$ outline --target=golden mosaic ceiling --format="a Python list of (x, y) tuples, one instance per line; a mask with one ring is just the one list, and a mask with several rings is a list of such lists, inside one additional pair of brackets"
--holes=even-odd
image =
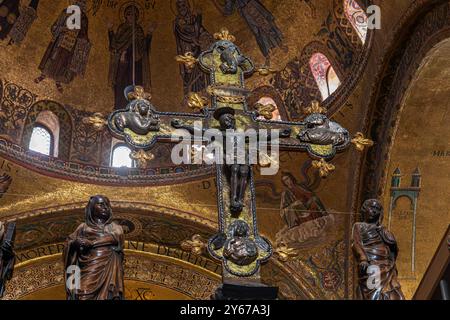
[[(41, 75), (38, 67), (52, 38), (51, 28), (61, 12), (69, 5), (67, 0), (40, 0), (38, 10), (38, 15), (21, 45), (9, 45), (5, 42), (0, 43), (0, 68), (2, 78), (20, 85), (38, 95), (40, 99), (50, 99), (84, 110), (108, 113), (113, 109), (114, 99), (112, 88), (108, 85), (108, 73), (110, 62), (110, 53), (108, 39), (108, 28), (111, 24), (116, 31), (123, 21), (124, 9), (131, 1), (127, 0), (97, 1), (88, 1), (88, 37), (92, 47), (90, 52), (84, 77), (78, 76), (67, 86), (63, 84), (64, 93), (58, 91), (53, 81), (47, 79), (37, 84), (33, 81)], [(137, 0), (138, 6), (142, 10), (140, 24), (146, 34), (154, 28), (151, 44), (150, 57), (151, 83), (154, 103), (162, 111), (180, 111), (183, 97), (183, 86), (179, 67), (174, 58), (177, 54), (177, 46), (174, 31), (174, 22), (177, 12), (175, 1), (157, 0)], [(332, 1), (324, 0), (314, 1), (315, 11), (308, 5), (308, 1), (286, 0), (282, 1), (264, 1), (265, 8), (275, 16), (275, 22), (284, 36), (283, 44), (276, 48), (271, 55), (271, 67), (278, 70), (283, 68), (290, 59), (299, 54), (302, 48), (308, 43), (332, 9)], [(205, 29), (211, 34), (226, 26), (237, 38), (237, 43), (246, 54), (252, 57), (257, 64), (262, 65), (265, 61), (254, 36), (242, 15), (237, 11), (226, 17), (219, 11), (222, 1), (215, 5), (213, 0), (198, 0), (189, 2), (197, 13), (201, 12)], [(29, 5), (29, 0), (20, 2), (24, 6)], [(257, 83), (266, 79), (255, 79)]]

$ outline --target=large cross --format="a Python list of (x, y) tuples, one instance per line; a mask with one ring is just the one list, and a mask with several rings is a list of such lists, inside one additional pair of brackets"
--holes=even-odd
[[(126, 93), (130, 102), (126, 109), (116, 111), (109, 116), (108, 125), (114, 136), (124, 140), (133, 148), (143, 155), (158, 142), (173, 142), (173, 135), (177, 129), (183, 128), (193, 133), (195, 122), (201, 122), (203, 130), (213, 128), (221, 130), (229, 129), (243, 131), (251, 129), (257, 131), (278, 129), (281, 137), (275, 141), (267, 140), (268, 148), (279, 142), (279, 148), (283, 150), (307, 152), (315, 160), (313, 165), (321, 171), (322, 176), (326, 176), (328, 172), (334, 170), (334, 166), (327, 162), (333, 158), (335, 154), (347, 148), (351, 141), (348, 131), (326, 117), (324, 111), (317, 102), (307, 109), (308, 117), (302, 122), (270, 121), (267, 110), (251, 111), (246, 102), (247, 92), (243, 80), (255, 72), (254, 64), (249, 58), (245, 57), (234, 43), (235, 38), (224, 29), (215, 36), (217, 40), (208, 51), (202, 53), (197, 59), (189, 54), (177, 58), (188, 66), (199, 63), (203, 71), (210, 75), (210, 85), (208, 89), (211, 99), (209, 107), (205, 106), (201, 113), (183, 113), (159, 112), (150, 104), (150, 97), (139, 87)], [(273, 249), (269, 241), (261, 236), (258, 231), (256, 209), (253, 164), (244, 165), (216, 164), (218, 220), (219, 232), (208, 241), (208, 251), (213, 257), (222, 261), (223, 267), (223, 283), (248, 286), (260, 286), (260, 265), (271, 257)], [(198, 95), (192, 94), (190, 102), (200, 107), (205, 101)]]

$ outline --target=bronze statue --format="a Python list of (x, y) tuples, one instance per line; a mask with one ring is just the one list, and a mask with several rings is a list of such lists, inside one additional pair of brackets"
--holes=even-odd
[(396, 260), (398, 255), (398, 248), (396, 240), (393, 234), (382, 225), (383, 213), (383, 208), (380, 201), (372, 199), (364, 202), (361, 210), (364, 221), (359, 223), (355, 223), (353, 230), (353, 243), (352, 247), (358, 266), (359, 288), (358, 292), (362, 300), (405, 300), (404, 296), (397, 278)]
[[(122, 227), (112, 221), (113, 217), (109, 199), (101, 195), (97, 195), (90, 198), (85, 211), (85, 223), (81, 224), (73, 234), (67, 239), (63, 255), (64, 259), (67, 297), (68, 300), (120, 300), (124, 299), (124, 273), (123, 264), (124, 256), (123, 252), (124, 240), (124, 235)], [(79, 276), (78, 288), (76, 279), (74, 287), (69, 287), (69, 283), (68, 271), (72, 267), (79, 268)], [(75, 271), (74, 275), (76, 278), (77, 274)]]
[(134, 91), (143, 92), (143, 88), (141, 87), (128, 86), (125, 90), (124, 94), (127, 99), (130, 100), (128, 111), (120, 113), (114, 118), (114, 123), (118, 130), (122, 132), (128, 128), (133, 132), (140, 135), (145, 135), (152, 131), (159, 131), (160, 127), (160, 121), (159, 117), (155, 112), (154, 106), (143, 96), (136, 97)]
[(142, 100), (134, 104), (129, 112), (118, 115), (115, 119), (115, 125), (119, 130), (123, 131), (128, 128), (135, 133), (141, 135), (145, 135), (152, 131), (159, 131), (160, 126), (159, 125), (160, 121), (158, 115), (154, 114), (153, 106), (146, 101)]
[[(231, 210), (234, 214), (238, 214), (243, 210), (245, 193), (247, 186), (249, 177), (250, 167), (248, 163), (248, 156), (245, 155), (245, 164), (239, 164), (237, 158), (239, 153), (237, 141), (233, 141), (233, 150), (223, 150), (229, 155), (232, 151), (233, 163), (226, 163), (230, 178), (230, 202)], [(215, 119), (219, 121), (220, 129), (224, 133), (224, 138), (226, 140), (227, 130), (236, 130), (235, 112), (234, 109), (225, 107), (216, 110), (214, 114)], [(224, 141), (224, 145), (226, 148), (226, 141)]]
[(340, 146), (344, 145), (348, 143), (350, 138), (347, 130), (343, 128), (338, 124), (329, 120), (324, 114), (315, 113), (308, 116), (305, 120), (306, 128), (299, 133), (298, 137), (300, 141), (313, 144), (322, 145), (327, 145)]
[(248, 225), (245, 221), (237, 220), (230, 225), (228, 239), (225, 241), (223, 253), (226, 258), (230, 261), (238, 265), (242, 266), (249, 265), (257, 259), (258, 255), (258, 248), (254, 240), (250, 239), (249, 236), (250, 231)]
[(232, 42), (226, 41), (220, 41), (217, 46), (219, 51), (221, 55), (220, 56), (222, 64), (220, 66), (221, 71), (225, 74), (236, 74), (238, 70), (238, 67), (242, 65), (246, 61), (245, 57), (241, 55), (235, 53), (238, 53), (237, 48)]
[(0, 221), (0, 298), (2, 298), (4, 294), (5, 290), (6, 281), (11, 279), (13, 273), (15, 261), (15, 254), (13, 250), (14, 244), (15, 235), (16, 227), (15, 223), (10, 223), (6, 226)]

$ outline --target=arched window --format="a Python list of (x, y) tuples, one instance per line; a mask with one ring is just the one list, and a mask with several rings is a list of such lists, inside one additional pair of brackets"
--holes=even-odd
[(51, 132), (48, 128), (41, 124), (37, 124), (33, 129), (29, 145), (29, 150), (40, 153), (45, 155), (52, 156), (54, 153), (53, 147), (54, 145), (54, 138)]
[(28, 145), (29, 150), (41, 153), (50, 156), (54, 157), (58, 157), (59, 149), (59, 144), (60, 126), (58, 117), (51, 111), (46, 110), (39, 113), (35, 120)]
[(344, 0), (344, 11), (347, 18), (350, 22), (357, 33), (363, 44), (365, 43), (367, 35), (368, 27), (368, 17), (365, 11), (361, 8), (356, 0)]
[(131, 149), (126, 146), (122, 144), (116, 144), (113, 149), (111, 159), (111, 166), (116, 168), (125, 167), (131, 168), (135, 166), (133, 166), (133, 161), (130, 157), (131, 151)]
[[(276, 103), (272, 98), (268, 97), (263, 97), (256, 103), (265, 106), (271, 105), (276, 108), (274, 109), (276, 110), (272, 111), (272, 118), (269, 120), (276, 121), (282, 121), (281, 117), (280, 112)], [(258, 119), (264, 120), (266, 119), (262, 116), (261, 115)]]
[(326, 56), (320, 53), (316, 53), (311, 57), (310, 62), (310, 66), (314, 77), (316, 81), (324, 101), (327, 98), (338, 88), (341, 83), (334, 69), (329, 61)]

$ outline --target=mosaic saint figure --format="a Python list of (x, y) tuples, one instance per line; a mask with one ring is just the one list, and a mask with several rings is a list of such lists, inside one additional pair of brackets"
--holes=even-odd
[(62, 84), (68, 84), (72, 82), (77, 75), (84, 75), (91, 47), (88, 35), (88, 18), (86, 14), (86, 0), (73, 0), (68, 3), (81, 7), (81, 24), (80, 29), (68, 29), (66, 21), (70, 17), (65, 8), (51, 28), (52, 39), (45, 53), (39, 66), (41, 74), (35, 81), (37, 84), (47, 78), (54, 80), (57, 88), (60, 92), (63, 92)]
[(306, 170), (310, 169), (310, 164), (306, 164), (302, 171), (307, 180), (300, 182), (289, 172), (283, 172), (281, 179), (284, 188), (281, 196), (280, 211), (280, 215), (286, 226), (277, 233), (276, 238), (277, 243), (284, 243), (293, 247), (302, 247), (312, 243), (317, 240), (321, 239), (327, 229), (334, 224), (334, 217), (328, 213), (324, 205), (314, 191), (318, 186), (320, 182), (320, 177), (311, 182)]
[(271, 50), (277, 47), (285, 49), (283, 46), (283, 34), (276, 24), (274, 15), (262, 4), (260, 0), (225, 0), (225, 4), (220, 4), (217, 0), (213, 0), (217, 8), (226, 16), (231, 15), (237, 10), (239, 13), (245, 20), (248, 26), (254, 35), (261, 51), (267, 61), (266, 62), (268, 65)]
[[(182, 55), (191, 52), (196, 59), (203, 51), (207, 50), (214, 40), (212, 36), (205, 28), (202, 21), (202, 14), (193, 12), (193, 11), (188, 0), (177, 0), (176, 3), (177, 15), (174, 22), (174, 31), (177, 47), (177, 54)], [(207, 88), (208, 82), (208, 75), (201, 70), (199, 65), (197, 64), (191, 68), (189, 68), (182, 64), (180, 64), (180, 72), (183, 82), (184, 94), (186, 95), (191, 92), (199, 92)]]
[(80, 280), (78, 284), (74, 281), (73, 287), (66, 286), (67, 300), (124, 300), (124, 271), (123, 267), (124, 257), (123, 249), (124, 245), (124, 235), (122, 227), (112, 221), (113, 219), (112, 211), (109, 199), (103, 196), (98, 195), (91, 197), (85, 210), (85, 222), (80, 225), (73, 234), (70, 235), (66, 241), (63, 255), (66, 274), (65, 273), (66, 283), (70, 282), (68, 275), (71, 266), (75, 266), (79, 268), (80, 274)]
[[(133, 84), (133, 64), (135, 68), (135, 85), (143, 86), (146, 92), (151, 92), (150, 53), (153, 33), (156, 28), (156, 24), (150, 24), (147, 35), (139, 22), (140, 13), (138, 8), (132, 4), (125, 8), (124, 13), (124, 21), (114, 33), (112, 24), (109, 25), (109, 47), (111, 56), (110, 60), (109, 75), (109, 85), (114, 89), (115, 104), (114, 109), (125, 109), (127, 102), (123, 93), (126, 87)], [(135, 54), (133, 54), (133, 29), (135, 33)]]
[(361, 209), (363, 217), (363, 222), (355, 223), (353, 229), (352, 235), (353, 241), (352, 249), (358, 266), (358, 293), (360, 299), (367, 300), (405, 300), (398, 278), (396, 262), (399, 253), (397, 242), (393, 234), (382, 225), (383, 215), (383, 208), (379, 200), (371, 199), (365, 201)]
[(9, 33), (17, 20), (20, 14), (19, 7), (19, 1), (15, 0), (6, 0), (1, 2), (0, 3), (0, 40), (4, 40), (8, 37)]

